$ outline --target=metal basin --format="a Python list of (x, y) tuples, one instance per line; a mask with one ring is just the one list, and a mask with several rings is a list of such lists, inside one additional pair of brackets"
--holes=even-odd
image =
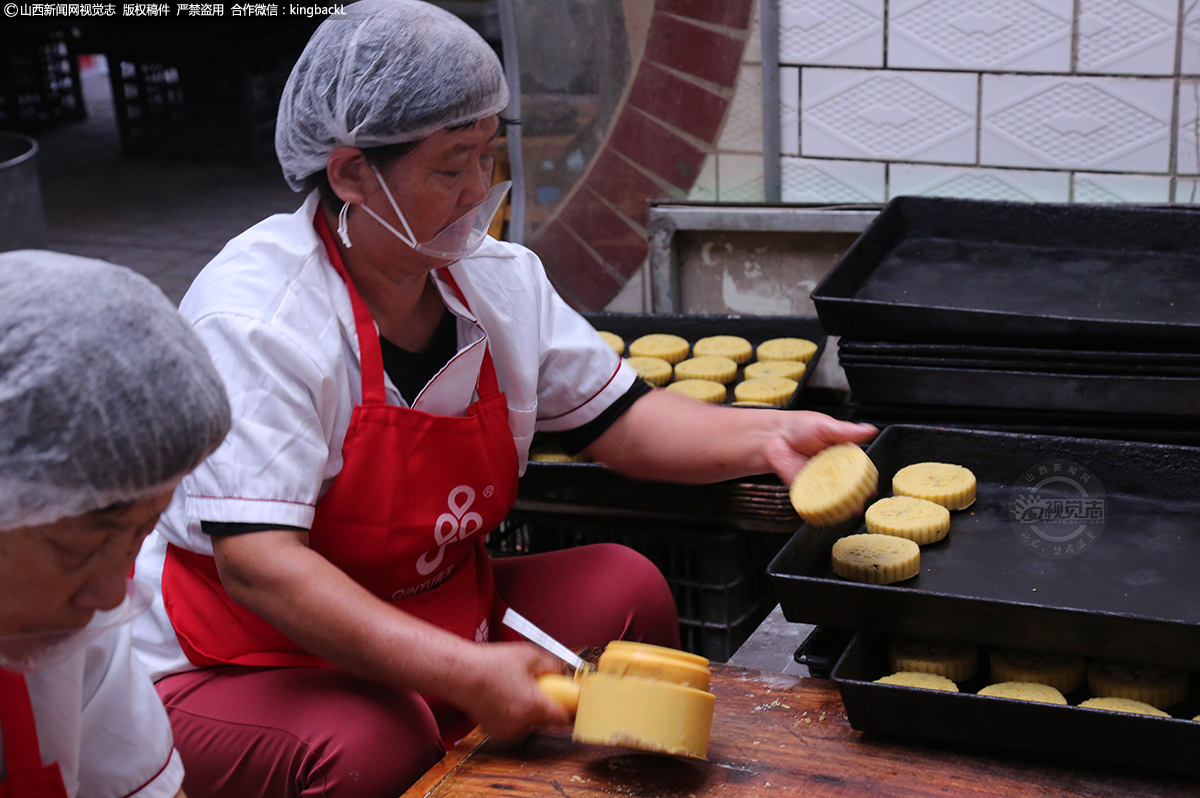
[(30, 137), (10, 132), (0, 132), (0, 251), (44, 247), (46, 239), (46, 224), (37, 171), (38, 143)]

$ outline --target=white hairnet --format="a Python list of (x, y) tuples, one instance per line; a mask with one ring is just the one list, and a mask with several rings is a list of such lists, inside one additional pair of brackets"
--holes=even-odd
[(138, 501), (168, 490), (218, 446), (231, 425), (230, 409), (223, 385), (202, 343), (165, 295), (148, 280), (122, 266), (53, 252), (26, 250), (0, 254), (0, 530), (47, 523), (123, 502)]
[(339, 146), (366, 148), (419, 140), (439, 130), (498, 113), (508, 104), (508, 89), (499, 59), (483, 38), (452, 13), (418, 0), (362, 0), (346, 6), (344, 15), (331, 16), (315, 31), (287, 80), (279, 107), (275, 137), (276, 150), (285, 178), (294, 191), (304, 190), (305, 178), (326, 168), (329, 155)]

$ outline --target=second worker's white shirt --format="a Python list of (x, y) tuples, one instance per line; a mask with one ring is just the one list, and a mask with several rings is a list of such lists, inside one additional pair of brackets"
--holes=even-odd
[[(317, 503), (342, 468), (341, 449), (354, 407), (361, 403), (360, 352), (348, 293), (313, 226), (319, 196), (314, 191), (296, 213), (272, 216), (235, 238), (200, 273), (179, 307), (205, 344), (225, 383), (233, 413), (233, 427), (220, 448), (183, 482), (137, 560), (137, 577), (157, 587), (154, 607), (134, 622), (135, 646), (155, 678), (191, 668), (179, 646), (162, 603), (161, 574), (168, 541), (196, 553), (212, 555), (211, 540), (201, 531), (200, 520), (310, 528)], [(488, 238), (478, 252), (434, 274), (446, 307), (456, 316), (459, 354), (425, 387), (413, 407), (438, 415), (462, 416), (477, 397), (474, 389), (485, 342), (492, 356), (523, 474), (534, 431), (573, 430), (596, 418), (631, 387), (637, 375), (553, 289), (537, 256), (526, 248)], [(408, 405), (384, 375), (388, 404)], [(448, 270), (468, 303), (464, 306), (441, 273)]]

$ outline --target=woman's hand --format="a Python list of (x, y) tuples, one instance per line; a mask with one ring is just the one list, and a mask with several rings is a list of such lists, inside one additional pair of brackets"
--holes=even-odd
[(829, 446), (844, 443), (863, 443), (875, 437), (877, 430), (873, 426), (836, 420), (826, 415), (808, 411), (796, 411), (776, 414), (783, 417), (777, 433), (769, 438), (764, 447), (764, 454), (771, 469), (788, 485), (812, 456)]
[(496, 643), (477, 646), (470, 667), (475, 675), (461, 679), (462, 693), (450, 696), (450, 700), (466, 712), (494, 740), (501, 742), (516, 741), (539, 727), (567, 725), (570, 721), (570, 714), (564, 706), (539, 689), (536, 679), (540, 674), (561, 672), (561, 662), (540, 649), (528, 643)]
[(826, 415), (808, 411), (759, 410), (709, 405), (669, 391), (657, 389), (639, 399), (586, 450), (596, 460), (625, 475), (636, 478), (687, 483), (704, 483), (773, 472), (788, 485), (810, 457), (829, 445), (846, 442), (863, 443), (872, 439), (878, 432), (872, 425), (838, 421)]

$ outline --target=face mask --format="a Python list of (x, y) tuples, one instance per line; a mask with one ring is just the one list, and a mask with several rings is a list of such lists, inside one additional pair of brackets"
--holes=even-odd
[(126, 599), (113, 610), (96, 612), (88, 625), (81, 629), (51, 632), (6, 634), (0, 636), (0, 667), (17, 672), (29, 673), (46, 669), (62, 662), (104, 633), (130, 621), (150, 608), (153, 597), (152, 589), (143, 584), (127, 579)]
[[(366, 205), (360, 206), (372, 217), (415, 251), (442, 260), (457, 261), (475, 252), (482, 244), (492, 222), (512, 184), (511, 180), (505, 181), (492, 187), (484, 199), (461, 217), (441, 231), (428, 242), (418, 242), (393, 196), (374, 164), (369, 164), (406, 233), (400, 232)], [(348, 206), (344, 206), (339, 219), (339, 233), (348, 249), (351, 245), (345, 230), (345, 214)]]

